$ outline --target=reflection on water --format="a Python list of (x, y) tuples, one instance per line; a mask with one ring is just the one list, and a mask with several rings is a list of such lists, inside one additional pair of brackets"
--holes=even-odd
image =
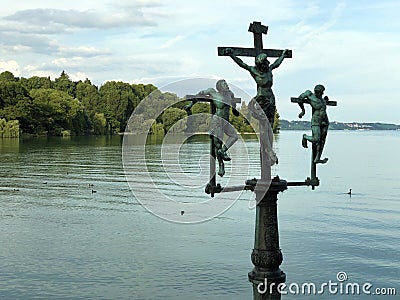
[[(0, 299), (11, 299), (251, 299), (252, 291), (246, 275), (252, 268), (250, 258), (254, 233), (254, 210), (248, 210), (248, 199), (252, 197), (251, 192), (244, 192), (237, 202), (222, 215), (210, 221), (192, 225), (184, 225), (167, 222), (155, 217), (140, 205), (132, 194), (126, 181), (121, 159), (122, 136), (105, 137), (37, 138), (19, 140), (0, 138), (0, 150), (2, 170), (0, 177)], [(399, 132), (329, 132), (325, 155), (331, 160), (317, 171), (322, 184), (314, 191), (304, 187), (291, 188), (278, 196), (280, 237), (284, 260), (281, 267), (287, 275), (287, 284), (313, 281), (317, 284), (336, 279), (336, 274), (341, 271), (346, 272), (351, 282), (371, 282), (376, 287), (395, 287), (400, 291), (399, 206)], [(309, 150), (301, 148), (301, 132), (283, 131), (279, 136), (276, 149), (279, 157), (279, 164), (273, 171), (288, 181), (304, 180), (309, 174)], [(193, 176), (193, 182), (201, 181), (198, 167), (208, 161), (192, 163), (193, 153), (209, 153), (208, 136), (193, 136), (179, 151), (180, 168)], [(156, 137), (146, 145), (154, 160), (149, 163), (150, 173), (161, 183), (166, 180), (159, 158), (161, 147)], [(168, 183), (161, 187), (165, 192), (172, 193), (183, 201), (203, 201), (207, 199), (202, 187), (187, 191)], [(229, 173), (238, 182), (258, 175), (258, 145), (254, 138), (246, 139), (250, 158), (250, 174)], [(317, 299), (364, 299), (365, 296), (335, 296), (326, 294), (313, 297)], [(240, 164), (242, 152), (234, 146), (231, 151), (232, 164)], [(310, 297), (286, 295), (282, 299), (310, 299)], [(350, 187), (354, 191), (351, 199), (346, 193)], [(375, 295), (372, 299), (391, 299)]]

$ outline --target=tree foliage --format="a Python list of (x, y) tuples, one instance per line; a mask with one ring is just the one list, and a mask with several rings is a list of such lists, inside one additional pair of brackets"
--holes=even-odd
[[(29, 78), (17, 78), (10, 71), (0, 72), (0, 118), (8, 122), (17, 119), (19, 131), (36, 135), (46, 134), (57, 135), (71, 134), (75, 135), (92, 134), (98, 135), (119, 133), (127, 131), (140, 133), (146, 129), (150, 128), (149, 134), (159, 135), (170, 130), (177, 132), (208, 132), (210, 124), (209, 103), (196, 103), (192, 108), (193, 115), (186, 121), (187, 114), (183, 107), (188, 103), (175, 94), (168, 92), (162, 92), (153, 85), (149, 84), (131, 84), (119, 81), (107, 81), (99, 88), (88, 80), (73, 82), (65, 71), (61, 72), (60, 76), (53, 81), (48, 77), (33, 76)], [(230, 119), (234, 127), (240, 132), (253, 132), (253, 128), (258, 128), (257, 122), (251, 115), (246, 104), (244, 102), (239, 110), (241, 114), (237, 117), (231, 114)], [(273, 127), (275, 133), (279, 128), (279, 114), (276, 113), (276, 117)], [(135, 118), (129, 118), (135, 110)]]
[(84, 107), (78, 100), (70, 96), (67, 92), (51, 89), (33, 89), (30, 93), (32, 100), (32, 107), (31, 111), (35, 124), (39, 131), (39, 133), (46, 133), (54, 135), (61, 135), (62, 131), (69, 130), (77, 135), (83, 134), (88, 124), (86, 123)]
[(89, 79), (83, 81), (73, 82), (64, 70), (53, 82), (49, 77), (41, 77), (35, 76), (28, 78), (18, 78), (8, 71), (0, 73), (0, 117), (7, 121), (18, 120), (22, 133), (60, 135), (68, 133), (79, 135), (84, 134), (105, 134), (116, 133), (124, 131), (129, 117), (142, 99), (157, 88), (150, 84), (132, 84), (120, 82), (107, 82), (99, 88), (91, 83)]
[(0, 119), (0, 138), (14, 138), (19, 137), (19, 123), (17, 120), (7, 121), (4, 119)]
[(166, 132), (170, 131), (174, 133), (181, 133), (185, 132), (186, 128), (186, 119), (184, 119), (187, 115), (187, 114), (184, 110), (177, 108), (173, 107), (169, 107), (164, 111), (162, 119), (165, 133)]

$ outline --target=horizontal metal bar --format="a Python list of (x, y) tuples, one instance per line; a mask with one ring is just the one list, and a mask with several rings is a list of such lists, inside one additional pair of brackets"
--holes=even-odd
[(223, 192), (229, 192), (238, 191), (245, 190), (246, 185), (245, 187), (244, 185), (242, 186), (237, 186), (225, 187), (221, 190), (221, 194)]
[(307, 186), (312, 185), (308, 182), (302, 181), (304, 182), (287, 182), (287, 186)]
[[(300, 98), (292, 97), (291, 98), (291, 102), (294, 103), (304, 103), (304, 101), (299, 99)], [(326, 102), (326, 105), (331, 106), (337, 106), (337, 101), (330, 101), (330, 100)]]
[[(255, 57), (260, 53), (265, 53), (269, 57), (279, 57), (283, 54), (283, 50), (273, 49), (262, 49), (259, 53), (258, 50), (254, 48), (229, 47), (218, 47), (218, 56), (229, 56), (229, 54), (226, 54), (225, 50), (228, 48), (232, 49), (235, 56), (240, 56)], [(292, 51), (290, 50), (286, 52), (285, 57), (288, 58), (292, 58)]]
[(194, 100), (208, 102), (212, 102), (213, 100), (214, 99), (210, 96), (206, 95), (187, 95), (183, 98), (186, 100)]

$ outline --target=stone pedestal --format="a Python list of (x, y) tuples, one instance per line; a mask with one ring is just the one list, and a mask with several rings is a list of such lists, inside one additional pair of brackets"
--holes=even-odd
[(278, 284), (285, 282), (286, 278), (285, 273), (280, 268), (283, 258), (279, 243), (278, 221), (277, 214), (277, 207), (278, 193), (287, 189), (287, 181), (278, 179), (280, 177), (275, 177), (272, 181), (266, 193), (262, 188), (262, 182), (259, 182), (256, 191), (255, 189), (257, 203), (256, 210), (255, 237), (255, 241), (254, 248), (251, 255), (251, 259), (254, 266), (253, 270), (248, 274), (249, 280), (253, 285), (253, 291), (254, 299), (260, 300), (263, 299), (273, 300), (281, 299), (281, 295), (277, 291)]

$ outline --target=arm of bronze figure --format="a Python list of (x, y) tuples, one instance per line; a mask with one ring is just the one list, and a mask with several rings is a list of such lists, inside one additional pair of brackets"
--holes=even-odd
[(304, 102), (305, 103), (309, 103), (309, 96), (313, 95), (311, 94), (313, 93), (309, 90), (307, 90), (298, 97), (299, 101), (298, 104), (300, 107), (302, 111), (301, 112), (298, 116), (300, 118), (302, 118), (305, 114)]
[(301, 118), (305, 115), (306, 111), (305, 113), (304, 103), (300, 102), (297, 104), (300, 106), (301, 110), (300, 115), (299, 113), (298, 117)]
[(188, 116), (192, 114), (191, 109), (193, 106), (197, 101), (193, 99), (194, 100), (190, 100), (190, 103), (184, 107), (185, 111), (186, 111)]
[(309, 98), (312, 94), (313, 93), (309, 90), (307, 90), (299, 96), (298, 99), (305, 103), (308, 103), (309, 102)]
[(236, 63), (241, 67), (249, 71), (251, 67), (249, 66), (241, 60), (241, 59), (234, 55), (234, 53), (233, 49), (229, 48), (228, 47), (225, 51), (225, 53), (229, 55), (233, 60)]
[(216, 93), (215, 89), (211, 88), (207, 88), (209, 89), (203, 90), (197, 93), (199, 95), (208, 95), (213, 96), (214, 93)]
[(279, 67), (283, 61), (283, 60), (285, 57), (288, 50), (289, 49), (285, 49), (282, 53), (282, 54), (272, 65), (271, 63), (270, 69), (274, 69)]
[(234, 94), (232, 91), (228, 91), (230, 92), (231, 100), (232, 100), (231, 103), (232, 112), (234, 116), (238, 117), (240, 114), (238, 110), (236, 108), (237, 102), (235, 101)]

